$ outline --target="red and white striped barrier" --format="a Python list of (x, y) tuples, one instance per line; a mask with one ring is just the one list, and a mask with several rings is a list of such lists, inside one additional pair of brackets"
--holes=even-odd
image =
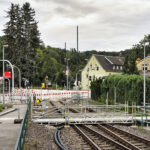
[(83, 98), (90, 98), (91, 96), (90, 92), (88, 91), (75, 91), (69, 90), (71, 91), (63, 90), (33, 90), (32, 96), (36, 96), (36, 98), (49, 99), (59, 99), (68, 98), (72, 98), (74, 96), (78, 95)]
[[(82, 98), (91, 98), (91, 92), (89, 91), (83, 91), (69, 90), (71, 91), (65, 90), (51, 90), (35, 89), (15, 89), (12, 97), (12, 92), (9, 97), (9, 93), (5, 94), (5, 102), (8, 103), (9, 101), (22, 100), (26, 100), (31, 96), (32, 100), (34, 95), (37, 98), (45, 99), (56, 100), (67, 98), (71, 98), (77, 96), (77, 95), (81, 97)], [(0, 94), (0, 102), (4, 101), (3, 100), (3, 94)]]

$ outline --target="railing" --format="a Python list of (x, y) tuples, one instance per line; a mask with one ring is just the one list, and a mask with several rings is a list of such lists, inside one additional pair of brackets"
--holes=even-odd
[(28, 115), (30, 111), (31, 105), (31, 99), (29, 99), (27, 109), (24, 117), (22, 121), (21, 128), (18, 136), (14, 150), (23, 150), (24, 146), (25, 137), (27, 128), (27, 125)]

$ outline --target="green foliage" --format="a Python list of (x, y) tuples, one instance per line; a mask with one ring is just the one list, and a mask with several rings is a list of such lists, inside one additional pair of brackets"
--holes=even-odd
[[(40, 41), (39, 33), (37, 23), (35, 20), (35, 13), (34, 9), (31, 8), (30, 3), (26, 3), (22, 5), (22, 8), (18, 5), (12, 3), (10, 8), (7, 12), (7, 14), (8, 22), (6, 23), (4, 31), (6, 39), (8, 46), (8, 48), (6, 52), (6, 59), (10, 60), (10, 62), (20, 68), (23, 73), (21, 78), (27, 78), (31, 83), (35, 76), (35, 72), (36, 62), (35, 64), (36, 48), (38, 48), (39, 47)], [(17, 76), (15, 75), (16, 78), (15, 81), (18, 79), (18, 74)]]
[(102, 94), (102, 79), (100, 78), (99, 79), (95, 79), (91, 82), (91, 86), (90, 86), (92, 94), (91, 92), (91, 95), (92, 99), (96, 100), (98, 96)]
[[(111, 75), (107, 77), (106, 76), (105, 80), (100, 79), (94, 80), (91, 83), (91, 95), (94, 100), (99, 100), (103, 103), (104, 103), (106, 99), (107, 91), (109, 94), (109, 103), (110, 101), (112, 105), (113, 103), (115, 91), (115, 87), (116, 89), (116, 99), (117, 103), (125, 103), (125, 101), (128, 101), (130, 106), (134, 101), (137, 105), (142, 105), (143, 101), (143, 76), (137, 75)], [(147, 103), (150, 102), (150, 78), (146, 78), (146, 99)]]
[(35, 136), (33, 143), (33, 146), (36, 147), (38, 146), (38, 142)]
[(126, 74), (139, 74), (136, 64), (136, 61), (137, 57), (135, 52), (133, 52), (129, 53), (127, 56), (126, 54), (125, 61), (123, 67), (123, 72)]
[(2, 105), (0, 105), (0, 112), (2, 112), (4, 108), (4, 106)]

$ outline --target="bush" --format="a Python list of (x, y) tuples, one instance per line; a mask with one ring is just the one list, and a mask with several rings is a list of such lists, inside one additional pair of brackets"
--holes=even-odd
[[(91, 93), (92, 99), (99, 101), (101, 101), (103, 104), (107, 97), (107, 91), (108, 93), (109, 104), (113, 104), (115, 90), (116, 88), (116, 102), (119, 103), (125, 103), (125, 101), (128, 101), (130, 106), (134, 102), (138, 105), (142, 105), (143, 99), (143, 76), (139, 75), (130, 75), (124, 74), (126, 75), (111, 75), (103, 79), (100, 78), (92, 81), (91, 84)], [(150, 103), (150, 78), (146, 78), (146, 102), (149, 103)]]

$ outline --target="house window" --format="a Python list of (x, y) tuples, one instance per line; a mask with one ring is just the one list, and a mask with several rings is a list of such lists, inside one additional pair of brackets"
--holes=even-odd
[(118, 71), (119, 67), (119, 66), (117, 66), (116, 68)]
[(90, 82), (92, 79), (92, 77), (90, 75), (89, 78)]
[(99, 69), (99, 67), (97, 67), (97, 72)]
[(89, 68), (87, 68), (87, 72), (89, 72)]
[(113, 67), (113, 70), (115, 70), (115, 64)]
[[(145, 64), (145, 70), (147, 70), (147, 64)], [(144, 63), (142, 66), (144, 72)]]
[(122, 66), (120, 66), (120, 70), (122, 70)]

